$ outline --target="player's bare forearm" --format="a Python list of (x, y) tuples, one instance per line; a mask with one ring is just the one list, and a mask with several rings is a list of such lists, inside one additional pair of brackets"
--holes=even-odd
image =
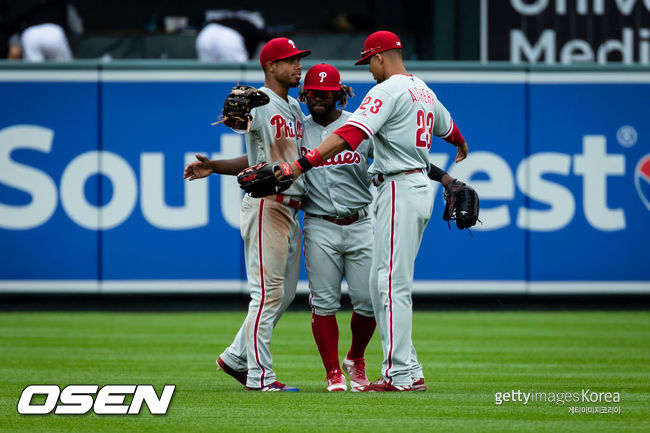
[(248, 166), (248, 161), (246, 155), (235, 158), (223, 160), (210, 160), (205, 156), (199, 154), (195, 154), (196, 160), (187, 165), (184, 171), (184, 179), (189, 179), (190, 181), (207, 177), (211, 174), (215, 173), (217, 174), (236, 175)]
[(455, 160), (456, 164), (462, 161), (467, 157), (468, 153), (468, 148), (467, 143), (464, 141), (459, 145), (457, 147), (457, 154)]
[(230, 159), (218, 160), (212, 160), (210, 161), (212, 168), (213, 173), (217, 174), (230, 175), (236, 175), (249, 166), (247, 155), (243, 155), (238, 157)]
[(466, 141), (462, 135), (456, 123), (452, 122), (451, 131), (446, 135), (442, 138), (446, 141), (457, 147), (457, 154), (455, 160), (456, 163), (460, 162), (466, 158), (468, 153), (468, 147)]
[(346, 149), (348, 146), (347, 142), (340, 136), (336, 134), (330, 134), (316, 149), (319, 153), (323, 161), (327, 160)]
[(445, 187), (456, 179), (452, 177), (446, 172), (434, 164), (431, 164), (428, 173), (428, 177), (433, 180), (441, 183), (443, 187)]
[(440, 182), (443, 187), (445, 187), (449, 184), (453, 182), (456, 179), (452, 177), (449, 174), (445, 173), (442, 177)]
[[(325, 161), (346, 149), (348, 146), (347, 142), (343, 138), (336, 134), (330, 134), (313, 152), (317, 151), (323, 161)], [(302, 172), (298, 165), (297, 160), (290, 163), (294, 180), (298, 178), (302, 173)]]

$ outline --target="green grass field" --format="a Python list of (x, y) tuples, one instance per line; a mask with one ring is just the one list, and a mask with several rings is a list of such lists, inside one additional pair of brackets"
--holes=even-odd
[[(277, 326), (272, 347), (275, 368), (280, 381), (302, 388), (300, 393), (256, 393), (243, 390), (231, 377), (215, 370), (215, 357), (232, 341), (245, 313), (4, 313), (0, 314), (0, 431), (111, 431), (217, 431), (376, 432), (384, 431), (561, 432), (650, 431), (650, 312), (416, 312), (414, 318), (414, 341), (427, 376), (428, 392), (397, 394), (325, 393), (324, 370), (312, 338), (309, 313), (286, 313)], [(159, 392), (164, 384), (176, 384), (176, 391), (167, 416), (152, 416), (145, 408), (139, 416), (58, 415), (26, 416), (17, 414), (17, 403), (22, 390), (29, 384), (138, 384), (154, 384)], [(495, 404), (495, 393), (508, 391), (577, 392), (586, 390), (621, 393), (621, 403), (594, 404), (586, 403), (558, 405), (550, 402)], [(367, 351), (369, 378), (378, 377), (381, 348), (376, 334)], [(621, 413), (595, 414), (571, 414), (568, 407), (575, 406), (619, 406)], [(349, 313), (339, 314), (342, 357), (349, 343)]]

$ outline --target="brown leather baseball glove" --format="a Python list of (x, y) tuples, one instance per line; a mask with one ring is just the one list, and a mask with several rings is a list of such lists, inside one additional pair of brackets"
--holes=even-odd
[(251, 112), (252, 109), (260, 106), (266, 105), (270, 100), (268, 95), (262, 91), (250, 86), (242, 85), (237, 84), (231, 91), (225, 100), (223, 110), (217, 122), (212, 123), (213, 126), (223, 122), (227, 126), (240, 131), (248, 131), (250, 127), (250, 123), (252, 119)]

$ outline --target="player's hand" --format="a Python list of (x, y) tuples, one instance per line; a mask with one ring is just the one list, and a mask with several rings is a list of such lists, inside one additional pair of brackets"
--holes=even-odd
[(292, 172), (292, 176), (293, 180), (296, 180), (302, 173), (298, 165), (297, 161), (294, 161), (289, 164), (289, 165)]
[(456, 164), (462, 161), (467, 157), (468, 153), (468, 147), (466, 142), (463, 142), (461, 145), (457, 146), (457, 154), (455, 160)]
[(195, 154), (196, 160), (186, 166), (184, 172), (184, 179), (188, 179), (191, 181), (197, 179), (204, 178), (208, 176), (213, 173), (212, 166), (208, 158), (199, 154)]

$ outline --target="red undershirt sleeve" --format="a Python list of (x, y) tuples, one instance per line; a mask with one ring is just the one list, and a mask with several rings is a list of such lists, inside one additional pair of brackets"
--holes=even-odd
[(448, 142), (454, 145), (454, 146), (458, 146), (462, 144), (465, 140), (455, 122), (454, 122), (452, 126), (452, 129), (450, 133), (445, 137), (443, 139)]
[(361, 130), (361, 129), (351, 125), (346, 124), (334, 131), (334, 134), (338, 135), (345, 140), (352, 149), (356, 150), (362, 141), (368, 137), (365, 132)]

